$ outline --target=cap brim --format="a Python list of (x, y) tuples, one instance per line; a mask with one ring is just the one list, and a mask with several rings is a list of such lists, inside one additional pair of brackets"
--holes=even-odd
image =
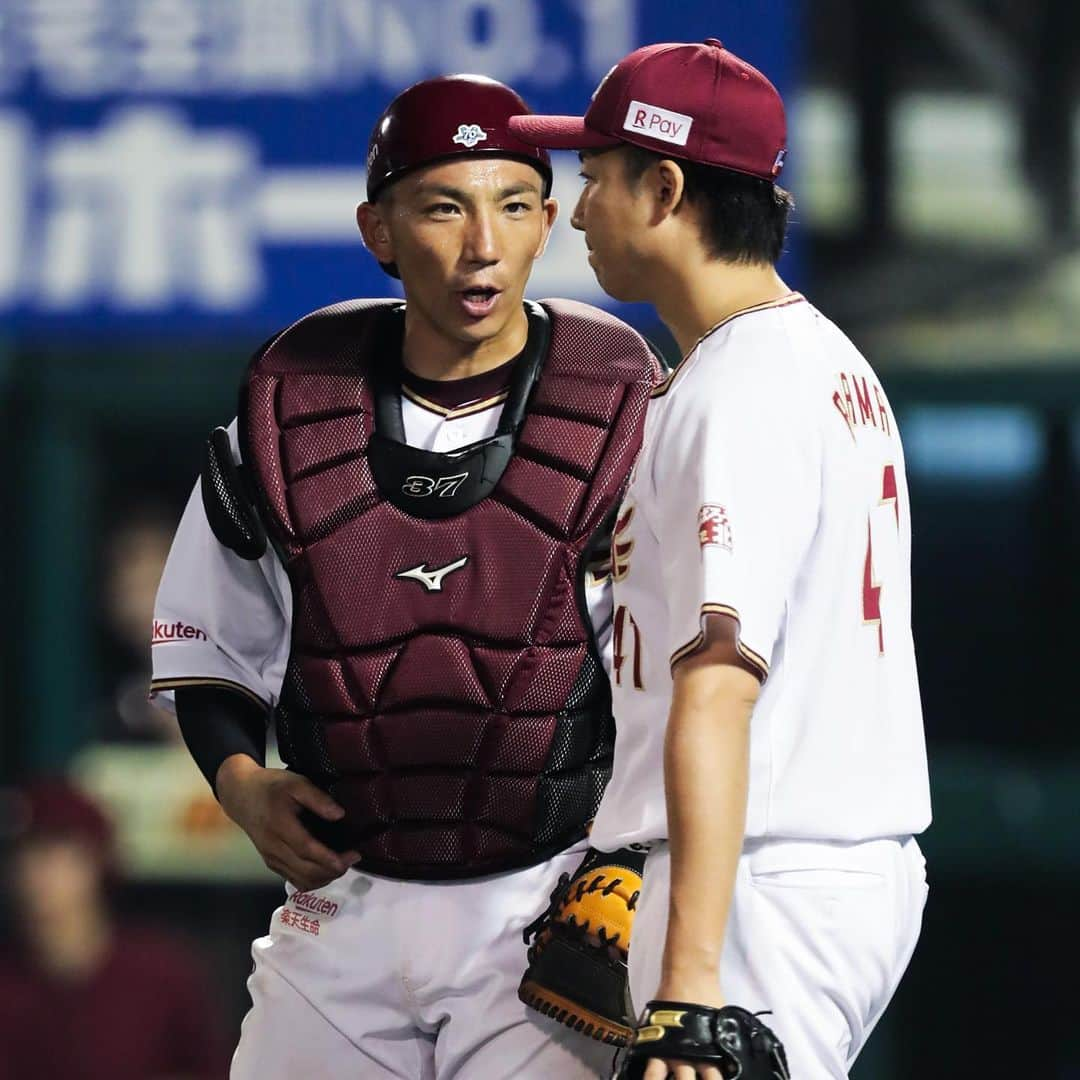
[(550, 149), (565, 149), (574, 150), (595, 149), (618, 145), (622, 140), (599, 133), (586, 126), (583, 116), (550, 116), (529, 114), (513, 116), (509, 121), (510, 131), (520, 140), (529, 144)]

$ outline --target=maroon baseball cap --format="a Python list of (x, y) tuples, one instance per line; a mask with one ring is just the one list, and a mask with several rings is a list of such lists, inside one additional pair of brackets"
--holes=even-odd
[(771, 82), (759, 71), (727, 49), (716, 38), (707, 38), (703, 44), (667, 43), (649, 45), (634, 51), (614, 66), (600, 84), (584, 117), (517, 115), (510, 120), (510, 131), (522, 141), (554, 149), (599, 149), (625, 142), (680, 158), (774, 181), (783, 167), (787, 125), (781, 97)]
[(374, 200), (380, 191), (412, 170), (465, 154), (516, 158), (534, 166), (542, 175), (544, 196), (550, 193), (552, 174), (547, 151), (512, 134), (508, 122), (513, 115), (530, 112), (524, 100), (507, 85), (481, 75), (459, 74), (423, 80), (401, 92), (380, 116), (371, 133), (367, 159), (367, 199)]
[(25, 784), (13, 792), (12, 834), (15, 840), (54, 839), (74, 839), (83, 843), (105, 857), (110, 854), (113, 842), (113, 827), (111, 821), (95, 801), (64, 777), (44, 777)]

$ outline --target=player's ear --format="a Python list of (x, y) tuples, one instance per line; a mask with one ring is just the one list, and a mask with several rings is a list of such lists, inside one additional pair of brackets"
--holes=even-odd
[(380, 263), (390, 264), (394, 262), (393, 244), (387, 224), (386, 206), (370, 202), (361, 202), (356, 209), (356, 220), (365, 246)]
[(551, 232), (558, 215), (559, 207), (558, 201), (550, 197), (542, 201), (542, 213), (543, 219), (541, 239), (538, 247), (534, 255), (534, 259), (540, 258), (545, 252)]
[(656, 203), (658, 213), (665, 217), (678, 209), (683, 200), (685, 188), (685, 177), (682, 169), (678, 163), (669, 159), (664, 159), (655, 163), (649, 171), (649, 180)]

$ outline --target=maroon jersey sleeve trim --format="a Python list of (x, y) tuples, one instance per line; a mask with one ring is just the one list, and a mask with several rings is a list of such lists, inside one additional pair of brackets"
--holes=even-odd
[(702, 606), (700, 612), (702, 630), (691, 640), (673, 653), (670, 660), (672, 671), (678, 663), (706, 649), (716, 662), (738, 667), (746, 671), (763, 683), (769, 674), (769, 665), (760, 655), (740, 641), (741, 620), (736, 609), (726, 605), (710, 603)]

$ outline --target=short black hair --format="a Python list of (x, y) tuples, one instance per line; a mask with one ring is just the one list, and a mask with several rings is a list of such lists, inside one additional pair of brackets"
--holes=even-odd
[(702, 236), (706, 250), (712, 258), (743, 264), (775, 264), (782, 254), (794, 198), (788, 191), (767, 180), (719, 167), (705, 165), (624, 143), (627, 179), (633, 184), (637, 183), (649, 167), (663, 159), (675, 160), (683, 172), (685, 180), (684, 197), (701, 211)]

